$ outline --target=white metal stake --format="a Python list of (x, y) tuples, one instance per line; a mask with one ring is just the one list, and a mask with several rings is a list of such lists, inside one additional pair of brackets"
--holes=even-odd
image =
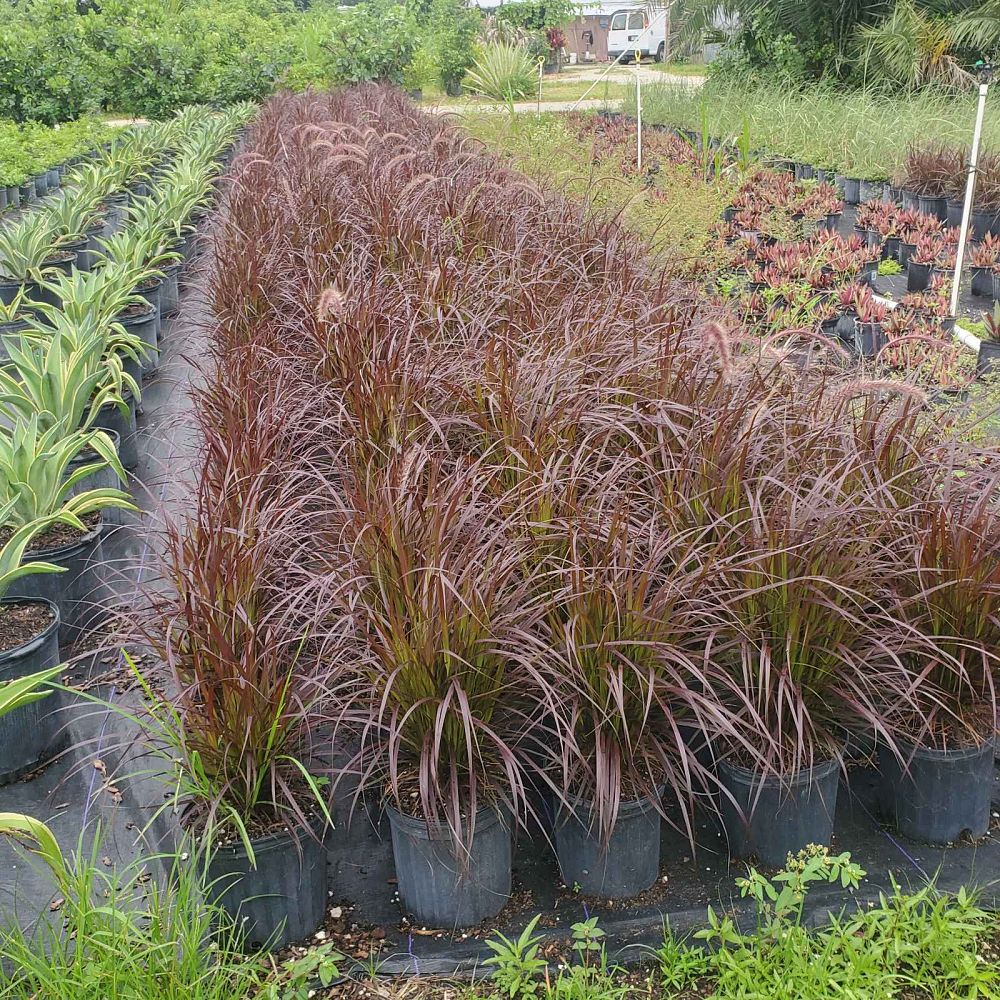
[(950, 317), (957, 318), (958, 303), (960, 291), (960, 284), (974, 196), (978, 160), (987, 94), (990, 85), (986, 82), (981, 82), (979, 88), (979, 96), (975, 126), (968, 167), (968, 173), (956, 260), (950, 306)]
[(642, 166), (642, 113), (641, 90), (641, 75), (640, 68), (641, 52), (636, 49), (636, 79), (635, 83), (636, 87), (636, 107), (637, 129), (637, 171), (641, 174)]

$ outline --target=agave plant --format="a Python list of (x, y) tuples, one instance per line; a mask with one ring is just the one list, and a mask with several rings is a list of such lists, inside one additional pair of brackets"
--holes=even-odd
[(113, 405), (126, 411), (126, 394), (138, 394), (138, 387), (133, 377), (123, 371), (121, 360), (114, 352), (108, 353), (106, 336), (95, 326), (80, 327), (59, 316), (53, 329), (38, 327), (19, 337), (17, 342), (7, 341), (13, 369), (0, 369), (0, 410), (12, 420), (30, 420), (37, 415), (41, 428), (59, 427), (64, 435), (91, 429), (103, 407)]
[(40, 213), (29, 215), (13, 226), (0, 228), (0, 277), (22, 282), (41, 279), (46, 270), (46, 266), (56, 250), (57, 232), (54, 223)]
[[(35, 538), (54, 524), (58, 518), (50, 516), (45, 518), (25, 523), (15, 528), (6, 541), (0, 548), (0, 598), (4, 597), (12, 584), (22, 577), (39, 573), (57, 573), (64, 572), (66, 568), (42, 561), (22, 562), (24, 553)], [(31, 698), (30, 686), (23, 686), (2, 689), (5, 694), (17, 698)], [(16, 501), (10, 500), (0, 506), (0, 524), (8, 524), (8, 518), (13, 514)], [(21, 704), (29, 703), (23, 700)], [(1, 703), (4, 696), (0, 696)]]
[[(11, 429), (0, 431), (0, 504), (6, 513), (5, 525), (20, 527), (52, 516), (82, 531), (86, 529), (81, 519), (110, 507), (137, 510), (123, 491), (111, 488), (92, 489), (73, 494), (74, 488), (94, 473), (110, 465), (123, 482), (126, 477), (113, 442), (104, 431), (64, 433), (60, 426), (51, 426), (46, 430), (41, 429), (39, 417), (35, 415), (28, 420), (17, 420)], [(85, 453), (93, 453), (96, 460), (70, 471), (71, 463)]]

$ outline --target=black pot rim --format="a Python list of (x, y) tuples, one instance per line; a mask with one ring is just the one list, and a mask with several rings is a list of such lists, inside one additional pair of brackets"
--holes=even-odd
[(157, 308), (154, 304), (146, 303), (147, 309), (141, 313), (126, 317), (120, 315), (115, 317), (114, 321), (126, 327), (143, 323), (148, 321), (155, 313)]
[(97, 526), (74, 542), (54, 548), (34, 551), (24, 555), (27, 562), (37, 562), (52, 561), (58, 558), (71, 555), (89, 546), (100, 539), (103, 525), (103, 518), (100, 514)]
[(988, 753), (995, 754), (998, 736), (994, 733), (985, 738), (983, 744), (976, 746), (942, 750), (920, 746), (904, 738), (897, 739), (899, 749), (904, 759), (942, 760), (961, 760), (974, 759), (984, 756)]
[[(662, 796), (662, 790), (656, 799), (650, 795), (635, 799), (620, 800), (616, 818), (616, 822), (658, 811), (659, 800)], [(557, 822), (564, 822), (573, 818), (587, 826), (586, 820), (593, 816), (594, 810), (594, 803), (592, 799), (579, 798), (568, 805), (561, 803), (557, 811)]]
[[(299, 839), (322, 841), (322, 838), (332, 826), (326, 822), (325, 817), (318, 817), (312, 828), (317, 837), (300, 837), (304, 832), (301, 827), (296, 830), (284, 830), (249, 840), (255, 856), (274, 852), (296, 844)], [(246, 847), (241, 839), (236, 842), (215, 847), (212, 852), (214, 856), (249, 858)]]
[[(450, 839), (451, 835), (446, 827), (440, 825), (429, 831), (426, 819), (407, 816), (394, 807), (389, 801), (385, 799), (384, 804), (391, 821), (410, 836), (420, 839), (438, 841)], [(477, 810), (475, 821), (475, 831), (488, 830), (503, 821), (503, 811), (501, 806), (486, 805)]]
[(13, 605), (26, 605), (39, 604), (47, 606), (53, 616), (49, 625), (40, 633), (23, 644), (0, 653), (0, 665), (5, 665), (23, 658), (34, 652), (57, 632), (61, 624), (61, 617), (58, 605), (44, 598), (13, 598), (5, 597), (0, 600), (0, 604)]
[(772, 772), (762, 776), (759, 771), (745, 767), (723, 758), (716, 762), (719, 770), (724, 771), (736, 781), (752, 787), (777, 785), (794, 786), (808, 783), (814, 780), (821, 780), (829, 776), (832, 772), (840, 770), (842, 766), (841, 759), (834, 757), (827, 761), (816, 763), (809, 767), (803, 767), (793, 774), (776, 774)]

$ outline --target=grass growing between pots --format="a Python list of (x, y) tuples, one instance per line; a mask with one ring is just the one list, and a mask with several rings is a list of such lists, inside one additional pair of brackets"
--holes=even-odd
[(7, 1000), (31, 1000), (42, 996), (57, 1000), (83, 1000), (88, 997), (161, 997), (165, 1000), (244, 1000), (257, 994), (263, 980), (261, 967), (238, 953), (236, 933), (225, 917), (204, 903), (196, 862), (190, 858), (167, 860), (168, 877), (162, 882), (156, 870), (162, 860), (144, 858), (114, 872), (102, 863), (102, 836), (99, 828), (92, 838), (82, 838), (72, 855), (64, 855), (44, 825), (0, 813), (0, 832), (25, 838), (31, 846), (30, 863), (44, 866), (52, 880), (53, 900), (30, 931), (15, 925), (0, 932), (0, 996)]

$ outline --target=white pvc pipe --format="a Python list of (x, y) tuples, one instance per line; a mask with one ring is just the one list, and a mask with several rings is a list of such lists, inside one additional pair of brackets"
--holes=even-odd
[(642, 113), (641, 90), (641, 75), (639, 69), (638, 60), (639, 52), (637, 49), (636, 54), (637, 58), (636, 65), (636, 106), (637, 128), (637, 170), (641, 175), (642, 165)]
[(960, 291), (960, 284), (974, 196), (979, 153), (986, 101), (989, 85), (985, 81), (979, 85), (979, 97), (973, 139), (968, 167), (968, 175), (957, 252), (950, 306), (950, 315), (957, 318), (958, 303)]

